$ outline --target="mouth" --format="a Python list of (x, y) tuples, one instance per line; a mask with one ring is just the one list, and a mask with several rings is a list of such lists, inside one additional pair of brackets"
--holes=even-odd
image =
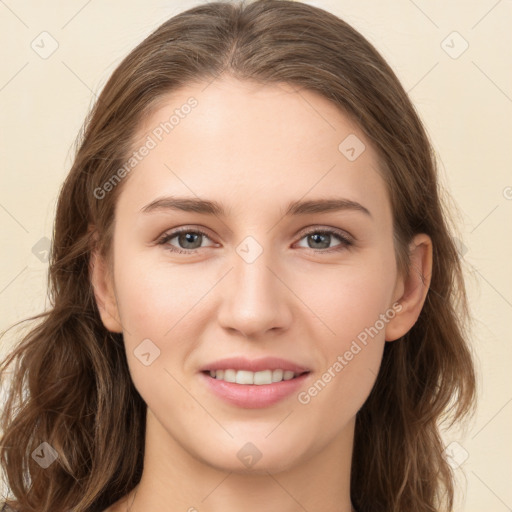
[(205, 370), (202, 373), (214, 379), (230, 383), (235, 383), (241, 385), (250, 385), (261, 386), (273, 384), (296, 379), (303, 375), (310, 373), (309, 371), (296, 372), (279, 368), (275, 369), (268, 369), (254, 372), (247, 370), (237, 370), (229, 369)]
[(295, 395), (299, 393), (300, 389), (306, 386), (310, 378), (311, 371), (295, 372), (290, 370), (276, 369), (263, 370), (254, 372), (245, 370), (228, 369), (222, 370), (203, 370), (198, 374), (208, 390), (215, 397), (232, 406), (244, 409), (256, 409), (267, 408)]

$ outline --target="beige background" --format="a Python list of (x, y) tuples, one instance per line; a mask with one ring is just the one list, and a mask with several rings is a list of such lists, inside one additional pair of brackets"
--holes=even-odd
[[(512, 391), (510, 369), (512, 350), (510, 335), (512, 312), (511, 230), (512, 206), (511, 142), (512, 122), (512, 5), (510, 0), (452, 1), (403, 0), (389, 1), (320, 0), (307, 2), (337, 14), (363, 33), (381, 52), (395, 70), (425, 122), (440, 161), (442, 180), (457, 204), (461, 251), (464, 255), (475, 328), (472, 343), (478, 359), (480, 404), (477, 416), (465, 432), (445, 433), (445, 440), (450, 450), (466, 498), (460, 493), (457, 511), (512, 511), (511, 464)], [(61, 184), (71, 164), (73, 142), (90, 106), (116, 65), (140, 41), (167, 18), (201, 1), (170, 1), (114, 0), (107, 2), (81, 0), (40, 2), (8, 0), (0, 2), (0, 38), (3, 65), (0, 70), (1, 160), (0, 217), (3, 248), (0, 269), (0, 330), (44, 309), (46, 284), (45, 237), (50, 239), (56, 198)], [(55, 52), (44, 59), (37, 53), (51, 50), (52, 38), (59, 44)], [(2, 339), (2, 352), (8, 350), (13, 337), (8, 335)]]

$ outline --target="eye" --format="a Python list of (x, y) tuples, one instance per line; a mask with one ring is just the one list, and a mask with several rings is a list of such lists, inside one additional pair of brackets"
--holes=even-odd
[[(197, 228), (193, 229), (184, 227), (165, 234), (157, 241), (157, 245), (167, 245), (166, 249), (176, 253), (187, 254), (192, 254), (202, 247), (206, 247), (201, 243), (206, 239), (211, 240), (207, 233)], [(318, 228), (302, 234), (301, 240), (307, 239), (308, 246), (306, 248), (317, 251), (324, 252), (331, 252), (343, 250), (353, 245), (353, 242), (349, 236), (340, 230), (332, 229), (318, 229)], [(339, 243), (331, 247), (332, 239), (337, 239)], [(178, 245), (171, 243), (175, 238)]]
[[(192, 229), (184, 227), (165, 234), (156, 242), (161, 245), (168, 245), (167, 249), (173, 252), (188, 254), (194, 253), (195, 250), (202, 247), (202, 242), (205, 238), (209, 240), (209, 236), (204, 231), (197, 229)], [(170, 242), (176, 238), (179, 246), (178, 248)]]
[[(332, 252), (322, 249), (333, 249), (333, 251), (340, 251), (353, 245), (353, 241), (349, 237), (349, 236), (338, 230), (332, 229), (315, 229), (303, 234), (301, 240), (307, 238), (308, 248), (315, 250), (319, 250), (322, 252)], [(329, 247), (333, 239), (333, 238), (338, 239), (339, 243), (334, 246)]]

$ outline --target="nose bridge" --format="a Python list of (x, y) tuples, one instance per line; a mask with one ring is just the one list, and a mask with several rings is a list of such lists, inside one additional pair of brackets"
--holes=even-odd
[(247, 336), (262, 334), (266, 331), (274, 328), (286, 326), (290, 319), (291, 314), (288, 306), (284, 284), (276, 277), (273, 262), (272, 251), (265, 248), (251, 237), (247, 237), (236, 247), (232, 262), (233, 269), (222, 291), (222, 301), (219, 314), (219, 321), (224, 328), (236, 329)]

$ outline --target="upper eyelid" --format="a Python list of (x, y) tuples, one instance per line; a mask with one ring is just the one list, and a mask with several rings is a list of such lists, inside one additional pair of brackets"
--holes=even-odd
[[(353, 243), (355, 239), (350, 233), (343, 229), (318, 225), (320, 226), (311, 226), (301, 229), (294, 237), (300, 236), (299, 240), (312, 233), (323, 232), (328, 232), (328, 234), (333, 234), (343, 240)], [(202, 227), (192, 227), (184, 226), (167, 231), (158, 237), (157, 241), (167, 240), (168, 241), (183, 233), (199, 233), (206, 237), (212, 242), (217, 243), (212, 236), (210, 236), (207, 229)]]
[(214, 238), (210, 236), (208, 232), (205, 228), (191, 228), (187, 227), (181, 228), (182, 227), (166, 231), (161, 235), (160, 235), (157, 240), (167, 239), (168, 240), (173, 238), (177, 236), (182, 233), (198, 233), (208, 237), (212, 242)]

